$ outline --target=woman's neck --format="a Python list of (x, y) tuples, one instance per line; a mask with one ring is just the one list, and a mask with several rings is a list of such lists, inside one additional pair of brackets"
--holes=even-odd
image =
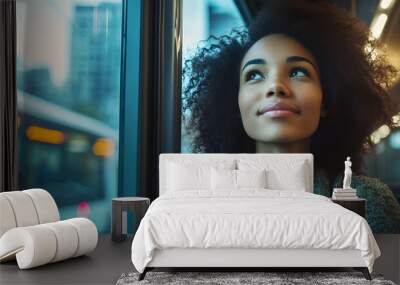
[(309, 139), (305, 139), (303, 140), (294, 142), (282, 143), (274, 143), (256, 141), (256, 153), (309, 153), (310, 151), (310, 141)]

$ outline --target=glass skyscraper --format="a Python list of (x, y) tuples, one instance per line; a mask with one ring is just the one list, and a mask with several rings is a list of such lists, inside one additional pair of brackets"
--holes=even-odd
[(118, 128), (118, 118), (120, 83), (120, 65), (121, 55), (120, 51), (121, 45), (121, 15), (122, 5), (119, 3), (102, 3), (96, 6), (82, 5), (75, 5), (71, 35), (70, 64), (70, 80), (69, 84), (71, 105), (72, 108), (79, 112), (97, 119), (106, 123), (114, 128)]

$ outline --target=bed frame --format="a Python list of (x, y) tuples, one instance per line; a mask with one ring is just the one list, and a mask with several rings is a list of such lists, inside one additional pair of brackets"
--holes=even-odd
[[(211, 248), (207, 249), (189, 248), (168, 248), (170, 249), (155, 250), (152, 261), (148, 264), (143, 273), (139, 274), (139, 280), (143, 280), (147, 272), (156, 268), (234, 268), (241, 272), (251, 268), (328, 268), (349, 267), (362, 272), (367, 281), (372, 279), (359, 250), (340, 250), (318, 249), (283, 249), (223, 248)], [(160, 170), (160, 184), (159, 192), (161, 196), (165, 191), (164, 187), (166, 180), (166, 164), (167, 160), (183, 159), (194, 160), (200, 159), (206, 160), (232, 158), (235, 159), (243, 157), (249, 158), (250, 154), (161, 154), (159, 162)], [(310, 182), (307, 191), (313, 192), (313, 158), (312, 154), (251, 154), (253, 158), (290, 159), (303, 159), (307, 161), (310, 170), (309, 177)]]
[(362, 272), (367, 281), (372, 279), (359, 250), (332, 250), (310, 249), (239, 249), (235, 248), (223, 249), (217, 249), (213, 248), (209, 249), (175, 248), (170, 249), (156, 250), (152, 260), (140, 275), (139, 280), (143, 279), (147, 272), (155, 268), (235, 268), (239, 271), (244, 271), (251, 268), (279, 268), (283, 267), (288, 268), (304, 267), (315, 268), (350, 267)]

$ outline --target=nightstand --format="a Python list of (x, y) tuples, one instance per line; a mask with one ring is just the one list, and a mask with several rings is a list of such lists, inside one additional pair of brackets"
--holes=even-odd
[(150, 199), (142, 197), (122, 197), (118, 198), (112, 198), (112, 225), (111, 236), (113, 241), (124, 241), (127, 237), (127, 211), (130, 211), (134, 213), (136, 220), (136, 228), (138, 227), (141, 220), (145, 214), (150, 204)]
[(339, 199), (332, 199), (333, 202), (338, 204), (345, 208), (346, 208), (358, 214), (364, 218), (366, 218), (366, 199), (360, 198), (354, 198), (352, 199), (341, 200)]

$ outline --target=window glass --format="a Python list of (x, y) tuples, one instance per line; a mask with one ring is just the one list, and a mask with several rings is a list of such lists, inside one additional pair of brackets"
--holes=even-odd
[(117, 177), (119, 117), (120, 71), (121, 47), (122, 0), (17, 0), (17, 62), (19, 173), (20, 189), (43, 188), (50, 192), (58, 205), (62, 219), (84, 215), (94, 221), (100, 232), (110, 231), (110, 198), (117, 196)]
[[(243, 27), (245, 24), (234, 1), (232, 0), (183, 0), (183, 43), (182, 56), (183, 62), (194, 52), (196, 47), (201, 41), (205, 40), (210, 36), (221, 36), (230, 32), (231, 28)], [(187, 133), (184, 125), (182, 125), (181, 144), (181, 152), (192, 152), (190, 145), (190, 138)], [(184, 87), (185, 82), (181, 83)]]
[[(376, 177), (388, 185), (400, 203), (400, 105), (397, 105), (397, 114), (393, 118), (393, 122), (396, 128), (392, 130), (386, 125), (383, 125), (373, 132), (371, 136), (372, 140), (375, 144), (375, 148), (364, 157), (364, 166), (366, 175), (372, 177)], [(400, 43), (399, 39), (400, 29), (400, 8), (393, 5), (389, 5), (384, 9), (382, 9), (382, 4), (365, 2), (360, 3), (359, 12), (360, 16), (369, 26), (373, 34), (381, 40), (388, 60), (397, 70), (400, 70)], [(396, 105), (400, 102), (400, 73), (397, 74), (389, 88), (389, 93)], [(377, 25), (377, 19), (382, 15), (382, 11), (390, 15), (388, 21), (384, 22), (381, 26)], [(381, 30), (381, 33), (376, 31)]]
[[(372, 140), (376, 145), (374, 149), (364, 156), (364, 168), (366, 176), (377, 177), (382, 181), (388, 185), (393, 192), (400, 204), (400, 114), (395, 115), (393, 120), (397, 126), (394, 130), (390, 131), (388, 126), (384, 125), (379, 128), (372, 135)], [(400, 93), (394, 89), (392, 89), (392, 96), (399, 96)]]
[[(244, 23), (236, 6), (234, 0), (183, 0), (183, 62), (190, 57), (198, 44), (203, 40), (207, 39), (210, 35), (219, 36), (226, 34), (234, 27), (243, 27)], [(400, 112), (392, 118), (397, 127), (391, 131), (385, 124), (371, 134), (376, 147), (373, 151), (363, 157), (363, 173), (370, 177), (376, 177), (388, 185), (400, 203)], [(396, 9), (385, 25), (382, 26), (382, 38), (388, 58), (388, 61), (398, 70), (400, 70), (400, 56), (398, 40), (400, 17), (396, 17), (395, 13), (399, 13)], [(367, 25), (373, 30), (373, 16), (379, 16), (381, 12), (378, 3), (369, 3), (369, 1), (360, 1), (360, 5), (357, 5), (358, 12), (357, 16)], [(186, 127), (182, 119), (181, 148), (181, 152), (192, 152), (191, 145), (191, 139), (187, 132)], [(400, 102), (400, 72), (389, 89), (390, 96), (393, 96), (395, 102)], [(350, 6), (344, 4), (343, 8), (350, 9)], [(183, 88), (188, 82), (182, 82)]]

